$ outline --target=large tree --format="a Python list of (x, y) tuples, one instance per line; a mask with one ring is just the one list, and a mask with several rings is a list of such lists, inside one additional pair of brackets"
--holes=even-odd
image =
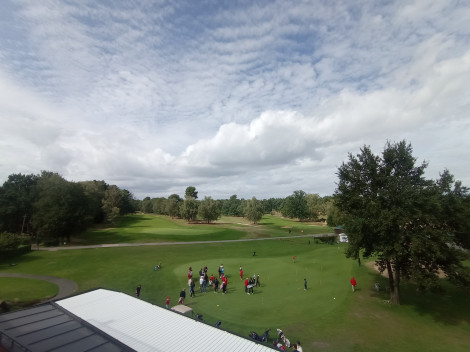
[(250, 221), (253, 223), (258, 223), (261, 219), (263, 215), (264, 211), (264, 209), (262, 203), (254, 197), (252, 197), (252, 199), (246, 201), (245, 210), (245, 217)]
[(167, 206), (167, 211), (168, 215), (172, 217), (172, 218), (181, 216), (180, 215), (180, 210), (181, 204), (183, 201), (180, 196), (176, 194), (173, 194), (168, 197)]
[(182, 202), (180, 210), (180, 213), (183, 218), (188, 221), (188, 222), (193, 221), (197, 218), (198, 212), (198, 208), (199, 204), (197, 200), (193, 198), (189, 197)]
[(38, 199), (34, 204), (35, 209), (32, 221), (33, 227), (37, 234), (47, 242), (45, 243), (55, 244), (64, 238), (69, 238), (74, 233), (84, 229), (90, 223), (86, 223), (91, 217), (89, 213), (88, 201), (83, 188), (80, 184), (66, 181), (63, 177), (56, 173), (43, 171), (37, 183), (38, 191)]
[(219, 218), (221, 213), (220, 208), (216, 201), (211, 198), (206, 196), (199, 204), (198, 211), (199, 217), (206, 221), (208, 223), (209, 223), (218, 219)]
[(31, 175), (13, 174), (9, 176), (7, 180), (0, 189), (0, 232), (3, 231), (14, 233), (26, 232), (30, 233), (30, 224), (33, 213), (33, 205), (37, 198), (37, 194), (36, 185), (38, 180), (38, 176), (30, 174)]
[(403, 279), (412, 280), (422, 290), (439, 288), (438, 272), (444, 272), (449, 280), (460, 285), (466, 285), (470, 282), (469, 269), (462, 266), (460, 240), (462, 231), (468, 237), (468, 229), (454, 223), (459, 217), (455, 212), (462, 214), (468, 201), (468, 192), (457, 183), (453, 186), (453, 178), (446, 170), (438, 181), (428, 180), (423, 176), (427, 163), (416, 164), (411, 145), (403, 141), (398, 143), (387, 143), (381, 156), (374, 155), (368, 146), (364, 146), (358, 155), (349, 154), (349, 161), (341, 165), (338, 171), (339, 182), (335, 195), (335, 204), (345, 217), (345, 228), (349, 237), (349, 246), (346, 253), (347, 257), (357, 258), (362, 251), (364, 257), (377, 256), (377, 263), (381, 271), (388, 271), (391, 303), (400, 304), (400, 284)]
[(195, 187), (193, 186), (188, 186), (185, 191), (185, 197), (186, 199), (190, 198), (197, 199), (198, 197), (198, 192), (197, 192)]
[(301, 190), (297, 190), (290, 196), (286, 197), (281, 210), (282, 215), (286, 217), (293, 218), (297, 218), (301, 221), (306, 219), (309, 217), (307, 203), (306, 193)]

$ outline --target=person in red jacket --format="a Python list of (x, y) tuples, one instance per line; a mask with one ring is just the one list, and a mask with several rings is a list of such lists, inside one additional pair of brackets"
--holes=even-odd
[(243, 270), (241, 266), (240, 269), (240, 279), (243, 280)]
[(249, 283), (249, 282), (248, 278), (246, 278), (244, 283), (245, 287), (245, 291), (248, 295), (248, 287), (247, 287)]
[(354, 277), (352, 277), (350, 281), (350, 282), (352, 286), (352, 291), (355, 292), (356, 287), (357, 283)]

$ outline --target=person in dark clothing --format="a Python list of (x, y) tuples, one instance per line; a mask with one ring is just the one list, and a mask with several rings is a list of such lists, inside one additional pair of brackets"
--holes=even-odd
[(307, 290), (307, 281), (305, 277), (304, 280), (304, 290)]
[(183, 304), (184, 304), (184, 300), (186, 296), (185, 288), (183, 288), (183, 289), (180, 293), (180, 297), (178, 303)]
[(139, 298), (140, 296), (141, 289), (141, 285), (138, 285), (136, 289), (136, 297)]
[(214, 286), (214, 293), (218, 293), (219, 286), (219, 282), (217, 278), (214, 278), (213, 284)]

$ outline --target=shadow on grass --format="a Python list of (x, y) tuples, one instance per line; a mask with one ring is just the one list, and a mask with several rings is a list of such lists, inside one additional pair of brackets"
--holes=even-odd
[[(454, 286), (444, 279), (442, 279), (443, 292), (439, 293), (430, 292), (422, 293), (417, 290), (417, 285), (410, 283), (405, 283), (400, 286), (400, 296), (401, 306), (405, 307), (409, 307), (422, 316), (431, 316), (435, 321), (449, 325), (458, 325), (463, 322), (470, 323), (470, 296), (468, 292)], [(369, 273), (373, 281), (380, 283), (380, 291), (376, 292), (372, 286), (373, 293), (370, 296), (387, 302), (390, 298), (389, 282), (387, 278), (375, 273)]]
[(432, 316), (434, 320), (450, 325), (457, 325), (463, 322), (470, 323), (470, 297), (467, 292), (452, 285), (445, 280), (442, 284), (444, 291), (441, 293), (421, 293), (417, 291), (416, 285), (410, 284), (404, 285), (401, 291), (402, 305), (407, 306), (411, 306), (421, 315), (428, 315)]
[(28, 263), (33, 262), (38, 260), (38, 258), (34, 256), (30, 255), (31, 254), (35, 252), (36, 251), (32, 251), (32, 252), (21, 255), (6, 259), (1, 260), (0, 263), (0, 271), (7, 271), (11, 269), (17, 268), (23, 263)]

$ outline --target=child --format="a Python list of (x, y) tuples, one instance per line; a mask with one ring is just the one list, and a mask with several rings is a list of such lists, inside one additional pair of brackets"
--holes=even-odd
[(171, 297), (167, 296), (166, 303), (166, 307), (168, 310), (170, 303), (170, 298)]

